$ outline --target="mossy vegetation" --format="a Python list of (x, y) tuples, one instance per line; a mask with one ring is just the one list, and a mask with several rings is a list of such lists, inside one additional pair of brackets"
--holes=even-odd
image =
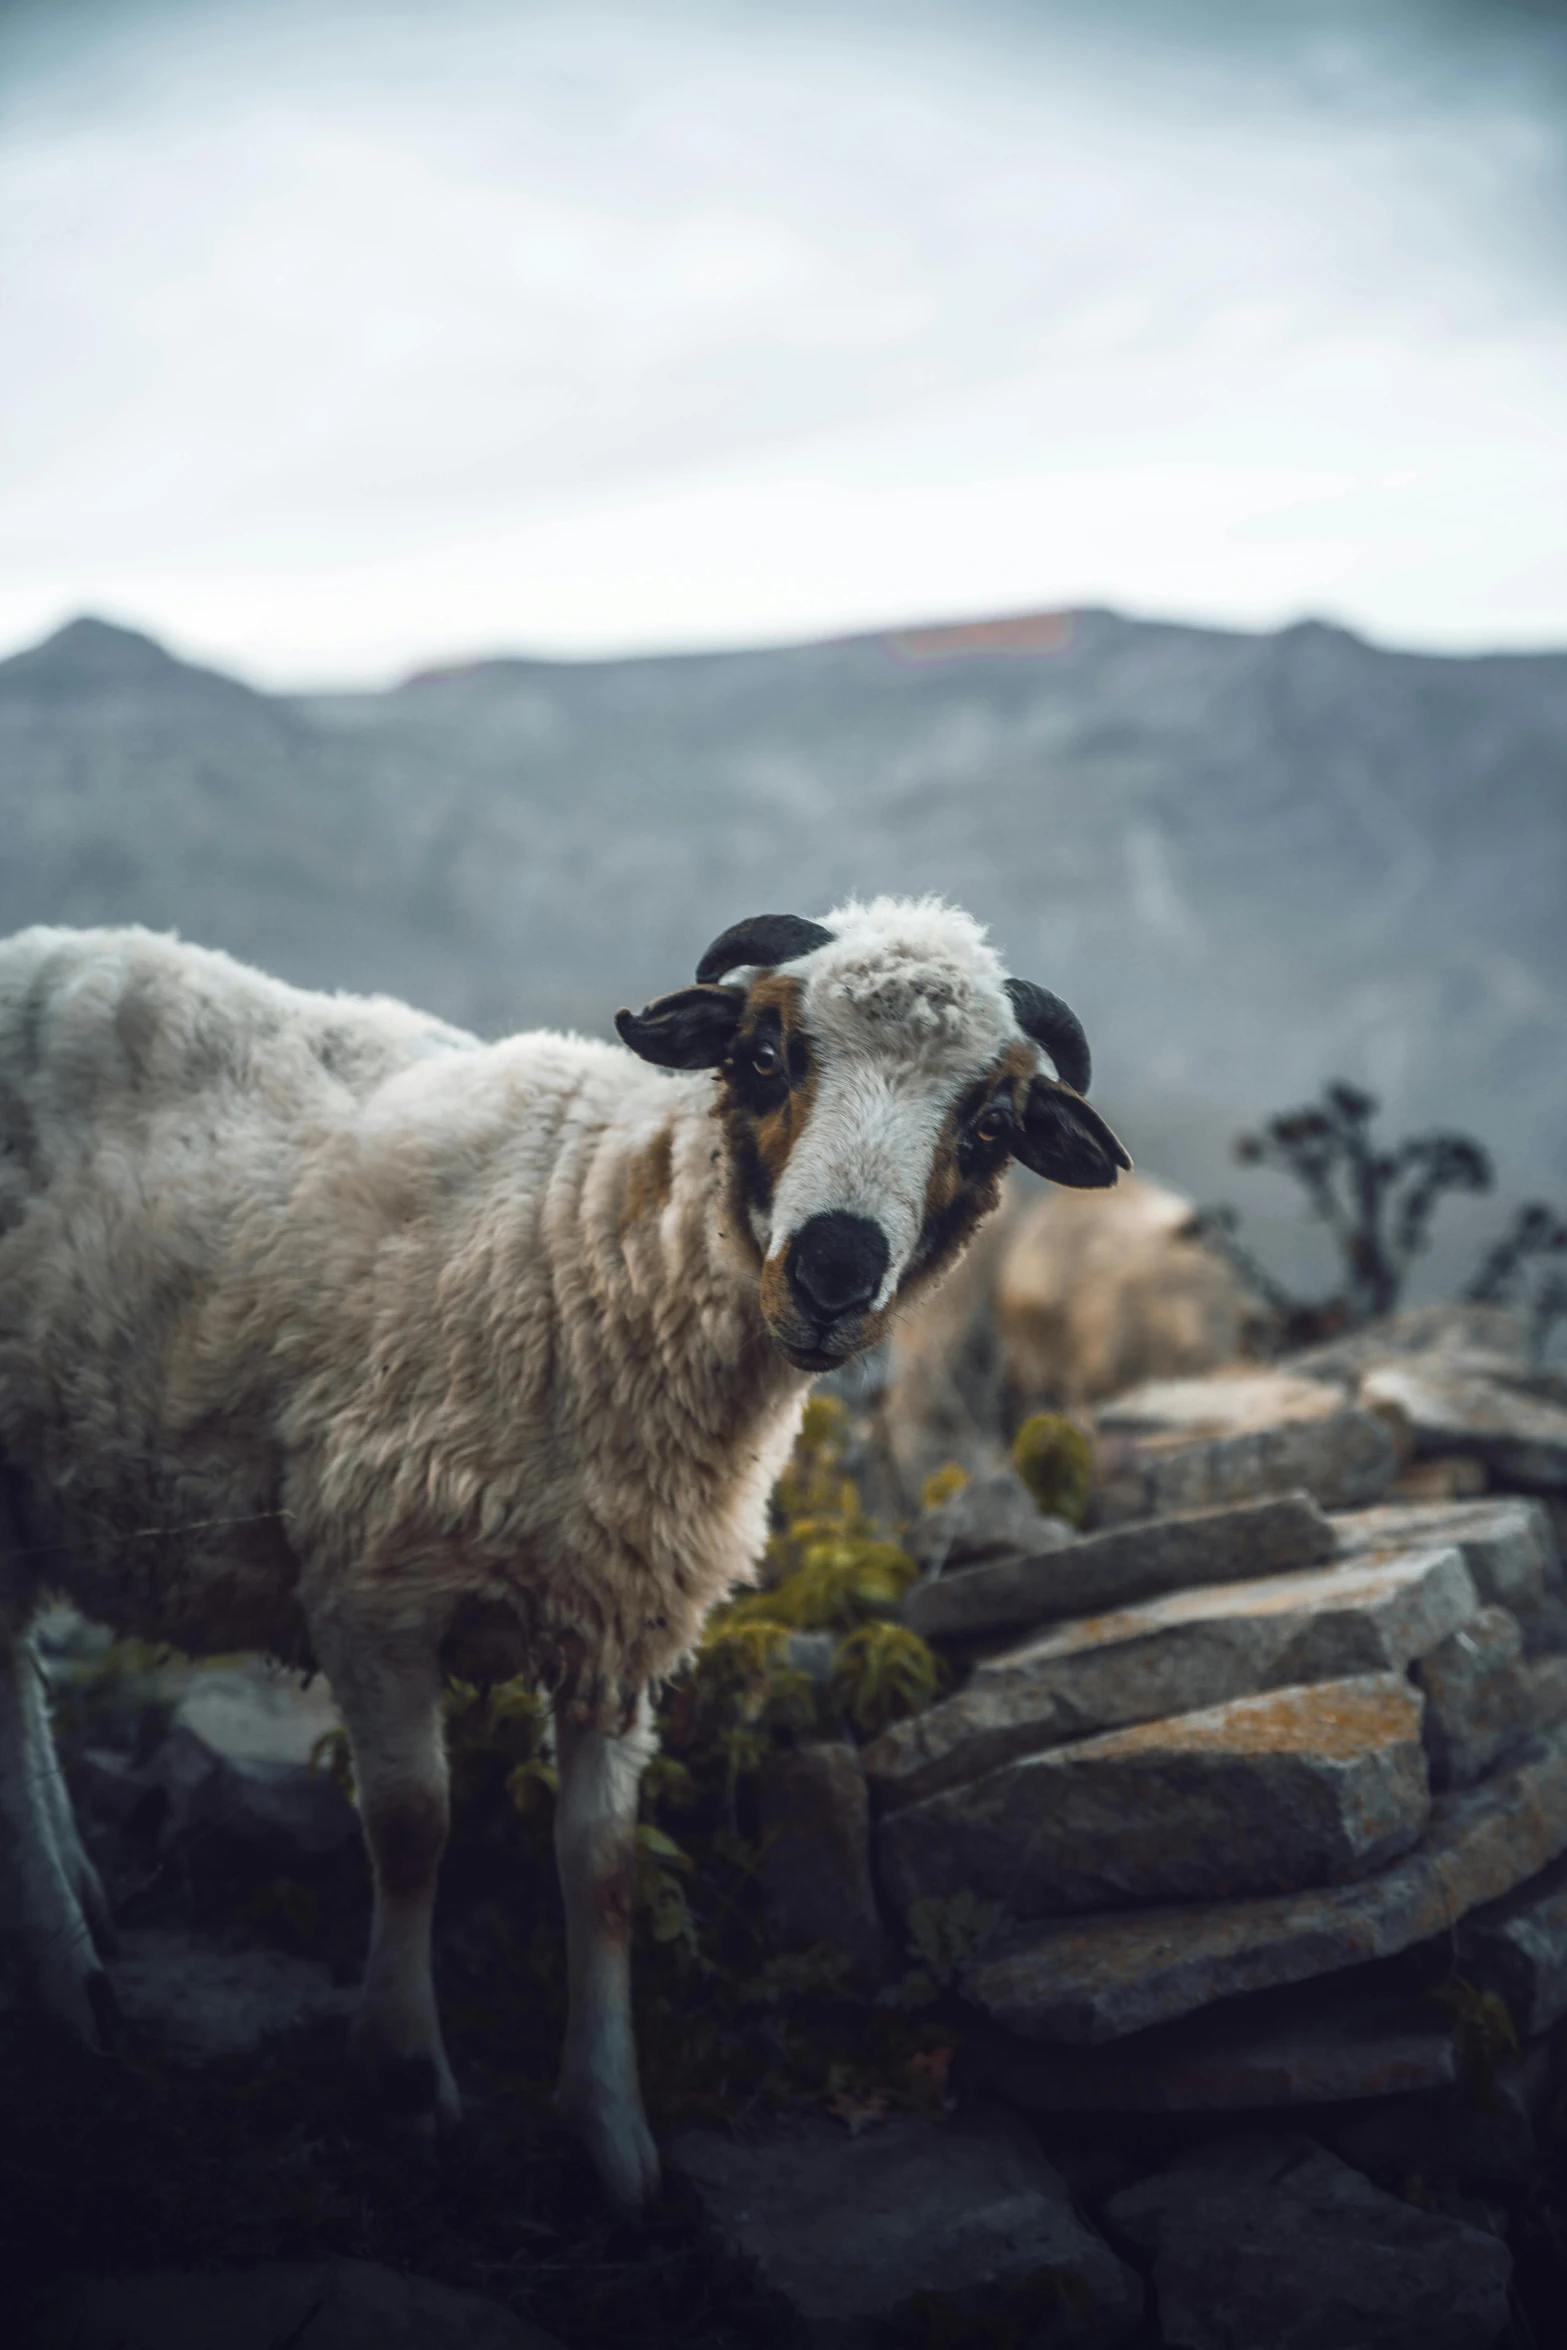
[(1010, 1447), (1013, 1465), (1041, 1511), (1061, 1519), (1074, 1528), (1083, 1525), (1092, 1495), (1094, 1472), (1093, 1448), (1085, 1432), (1065, 1416), (1041, 1411), (1023, 1421)]

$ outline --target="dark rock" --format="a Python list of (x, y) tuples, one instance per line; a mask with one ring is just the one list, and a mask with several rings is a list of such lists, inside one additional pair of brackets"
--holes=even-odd
[(1523, 1635), (1526, 1655), (1534, 1659), (1567, 1653), (1567, 1594), (1558, 1589), (1547, 1589), (1538, 1598), (1518, 1600), (1513, 1607)]
[(87, 1747), (74, 1759), (70, 1773), (73, 1794), (91, 1814), (134, 1832), (150, 1831), (166, 1807), (166, 1791), (155, 1767), (134, 1765), (130, 1757), (113, 1748)]
[(1333, 1527), (1308, 1494), (1144, 1521), (1106, 1530), (1038, 1555), (974, 1568), (962, 1574), (916, 1585), (904, 1602), (903, 1619), (924, 1638), (964, 1638), (1101, 1613), (1179, 1589), (1268, 1576), (1306, 1567), (1334, 1555)]
[(981, 2083), (1026, 2109), (1041, 2112), (1218, 2112), (1328, 2105), (1368, 2099), (1409, 2101), (1415, 2092), (1448, 2090), (1460, 2081), (1460, 2059), (1451, 2016), (1433, 2001), (1395, 1997), (1384, 1991), (1349, 1989), (1340, 1981), (1288, 1986), (1095, 2047), (1044, 2046), (987, 2024), (969, 2027), (964, 2056)]
[(1022, 1925), (965, 1973), (963, 1991), (992, 2019), (1027, 2038), (1064, 2043), (1102, 2042), (1269, 1985), (1299, 1981), (1385, 1956), (1447, 1932), (1455, 1921), (1515, 1890), (1567, 1850), (1567, 1732), (1559, 1730), (1534, 1739), (1513, 1764), (1471, 1789), (1437, 1798), (1421, 1845), (1379, 1874), (1358, 1883), (1263, 1899), (1209, 1902)]
[(820, 1943), (848, 1958), (860, 1975), (878, 1977), (891, 1970), (896, 1954), (880, 1923), (871, 1879), (869, 1799), (856, 1748), (834, 1740), (768, 1756), (757, 1783), (762, 1851), (760, 1878), (768, 1923), (782, 1944), (798, 1948)]
[(21, 2350), (216, 2350), (277, 2350), (297, 2344), (304, 2350), (561, 2350), (556, 2338), (484, 2297), (360, 2260), (337, 2259), (311, 2264), (279, 2263), (246, 2269), (192, 2274), (164, 2271), (117, 2277), (76, 2277), (48, 2291), (24, 2323)]
[(1169, 2169), (1114, 2196), (1107, 2207), (1108, 2224), (1150, 2256), (1163, 2340), (1174, 2350), (1330, 2350), (1489, 2350), (1506, 2326), (1511, 2257), (1494, 2235), (1414, 2207), (1382, 2191), (1307, 2137), (1230, 2139), (1182, 2158)]
[(1463, 1972), (1480, 1987), (1501, 1994), (1516, 2032), (1526, 2041), (1547, 2032), (1567, 2014), (1567, 1859), (1561, 1859), (1500, 1900), (1474, 1912), (1460, 1927), (1458, 1949)]
[(757, 2263), (765, 2280), (792, 2303), (817, 2350), (845, 2350), (875, 2341), (876, 2322), (916, 2293), (940, 2294), (959, 2306), (990, 2293), (1037, 2285), (1040, 2270), (1049, 2270), (1058, 2288), (1045, 2315), (1032, 2295), (1031, 2345), (1115, 2344), (1137, 2329), (1144, 2299), (1138, 2280), (1081, 2218), (1064, 2183), (1044, 2159), (1026, 2122), (999, 2107), (971, 2111), (945, 2126), (901, 2114), (853, 2138), (826, 2120), (805, 2116), (749, 2139), (698, 2131), (676, 2139), (668, 2150), (670, 2163), (693, 2181), (712, 2226), (731, 2248)]
[(1548, 2103), (1552, 2070), (1549, 2046), (1537, 2041), (1492, 2066), (1485, 2077), (1459, 2081), (1430, 2093), (1382, 2098), (1363, 2111), (1328, 2126), (1334, 2150), (1354, 2166), (1396, 2189), (1410, 2179), (1452, 2181), (1480, 2191), (1507, 2191), (1526, 2186), (1539, 2174), (1535, 2124)]
[(1420, 1698), (1401, 1675), (1387, 1674), (1279, 1690), (1082, 1741), (1011, 1763), (975, 1781), (898, 1810), (879, 1824), (877, 1854), (882, 1881), (897, 1904), (969, 1890), (1023, 1917), (1150, 1900), (1197, 1900), (1295, 1889), (1363, 1875), (1414, 1845), (1427, 1821), (1429, 1797), (1420, 1732)]
[(327, 1686), (249, 1660), (241, 1666), (204, 1671), (195, 1676), (179, 1701), (156, 1770), (169, 1798), (163, 1833), (171, 1843), (203, 1830), (272, 1852), (322, 1856), (340, 1849), (359, 1834), (354, 1808), (328, 1772), (312, 1760), (319, 1740), (340, 1726)]
[(1405, 1668), (1478, 1612), (1478, 1599), (1458, 1551), (1448, 1548), (1321, 1572), (1306, 1572), (1184, 1591), (1066, 1626), (984, 1661), (955, 1696), (895, 1726), (866, 1748), (862, 1761), (883, 1812), (962, 1783), (1018, 1757), (1102, 1730), (1187, 1713), (1276, 1687)]
[(177, 2060), (194, 2063), (250, 2052), (268, 2037), (327, 2018), (345, 2018), (354, 2008), (356, 1993), (335, 1983), (325, 1963), (260, 1945), (206, 1942), (169, 1929), (145, 1928), (124, 1932), (114, 1964), (114, 1985), (126, 2018)]

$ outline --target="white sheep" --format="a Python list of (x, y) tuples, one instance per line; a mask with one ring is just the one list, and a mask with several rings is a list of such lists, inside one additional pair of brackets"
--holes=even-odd
[(874, 900), (814, 922), (766, 916), (728, 931), (702, 959), (696, 984), (616, 1021), (624, 1048), (541, 1032), (488, 1045), (391, 1002), (301, 993), (214, 953), (140, 931), (31, 930), (0, 944), (0, 1811), (15, 1854), (22, 1934), (46, 2005), (89, 2040), (106, 2030), (113, 2002), (90, 1937), (108, 1918), (59, 1776), (27, 1629), (46, 1586), (117, 1630), (204, 1654), (250, 1647), (325, 1671), (349, 1732), (375, 1883), (375, 1923), (353, 2045), (391, 2108), (427, 2127), (458, 2112), (430, 1983), (430, 1925), (448, 1806), (438, 1698), (447, 1673), (486, 1682), (524, 1673), (554, 1694), (559, 1767), (556, 1843), (567, 1918), (570, 2008), (558, 2103), (619, 2203), (639, 2204), (658, 2178), (639, 2093), (629, 2008), (630, 1857), (640, 1770), (650, 1748), (648, 1691), (690, 1651), (708, 1607), (750, 1568), (810, 1377), (876, 1341), (893, 1306), (936, 1278), (993, 1203), (1009, 1154), (1068, 1184), (1109, 1184), (1126, 1154), (1080, 1096), (1089, 1072), (1081, 1027), (1057, 999), (1006, 976), (976, 924), (936, 901)]

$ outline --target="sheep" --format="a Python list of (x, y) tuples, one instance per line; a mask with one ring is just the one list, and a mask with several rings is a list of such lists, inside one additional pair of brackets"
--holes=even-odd
[(1056, 997), (1006, 974), (976, 923), (936, 900), (874, 899), (816, 921), (769, 915), (735, 925), (702, 956), (695, 984), (616, 1018), (620, 1045), (540, 1032), (488, 1044), (392, 1002), (299, 992), (216, 953), (142, 931), (30, 930), (0, 944), (0, 1815), (15, 1857), (22, 1936), (44, 2004), (90, 2043), (109, 2031), (113, 1997), (93, 1945), (109, 1920), (55, 1763), (28, 1627), (47, 1586), (117, 1630), (206, 1654), (250, 1647), (326, 1673), (349, 1734), (375, 1894), (370, 1954), (350, 2045), (391, 2114), (427, 2131), (459, 2114), (430, 1977), (430, 1921), (449, 1812), (438, 1700), (447, 1674), (488, 1683), (523, 1673), (552, 1694), (559, 1770), (556, 1843), (567, 1925), (569, 2012), (556, 2104), (619, 2205), (637, 2207), (657, 2186), (630, 2025), (631, 1864), (639, 1775), (652, 1747), (649, 1692), (692, 1650), (708, 1607), (750, 1569), (811, 1378), (877, 1342), (893, 1309), (935, 1281), (994, 1203), (1010, 1155), (1069, 1185), (1113, 1184), (1127, 1154), (1082, 1098), (1090, 1063), (1080, 1024)]

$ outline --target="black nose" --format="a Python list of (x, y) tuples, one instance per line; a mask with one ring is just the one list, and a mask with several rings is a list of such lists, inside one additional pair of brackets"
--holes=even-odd
[(792, 1238), (786, 1257), (786, 1272), (799, 1304), (818, 1321), (831, 1321), (869, 1304), (881, 1287), (889, 1262), (889, 1248), (881, 1228), (872, 1220), (841, 1211), (811, 1217)]

